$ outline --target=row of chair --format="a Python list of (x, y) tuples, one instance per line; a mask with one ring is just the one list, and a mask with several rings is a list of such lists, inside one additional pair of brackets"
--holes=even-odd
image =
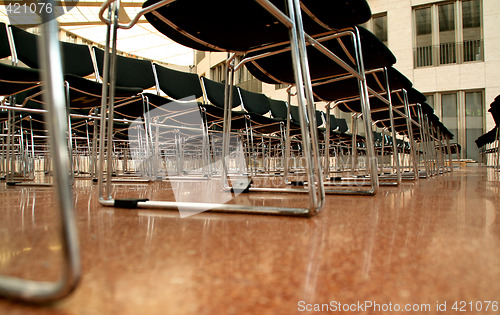
[(495, 123), (495, 127), (489, 131), (479, 137), (475, 141), (476, 144), (480, 151), (480, 154), (482, 158), (490, 156), (492, 157), (491, 165), (493, 165), (495, 169), (500, 170), (500, 158), (499, 147), (498, 143), (500, 138), (499, 132), (500, 116), (500, 96), (499, 94), (490, 105), (489, 111), (491, 114)]
[[(144, 96), (148, 101), (148, 106), (156, 108), (162, 106), (167, 100), (156, 94), (146, 93), (140, 98), (130, 99), (139, 93), (139, 88), (146, 89), (155, 86), (176, 100), (193, 95), (198, 98), (206, 94), (206, 100), (210, 100), (212, 104), (198, 104), (203, 114), (204, 123), (208, 125), (222, 127), (224, 99), (224, 87), (205, 78), (201, 80), (203, 87), (199, 86), (199, 80), (191, 75), (183, 74), (154, 64), (152, 72), (151, 62), (118, 56), (115, 96), (119, 101), (128, 100), (117, 104), (116, 111), (121, 119), (133, 119), (145, 113)], [(92, 63), (92, 57), (84, 45), (64, 44), (67, 55), (78, 56), (81, 61), (76, 68), (71, 62), (71, 58), (64, 58), (67, 71), (65, 76), (70, 90), (69, 104), (73, 111), (95, 108), (100, 96), (97, 90), (103, 88), (99, 83), (81, 78), (97, 68), (97, 73), (103, 73), (104, 51), (94, 48), (96, 68)], [(269, 100), (263, 95), (238, 89), (246, 111), (232, 111), (233, 117), (231, 123), (234, 129), (250, 129), (259, 133), (269, 134), (281, 131), (285, 120), (286, 103), (274, 100)], [(361, 112), (361, 100), (349, 101), (357, 93), (356, 82), (353, 78), (338, 78), (343, 69), (338, 66), (337, 72), (332, 71), (329, 79), (320, 73), (316, 75), (322, 80), (313, 86), (314, 96), (319, 100), (332, 102), (334, 99), (338, 107), (346, 111)], [(372, 72), (368, 72), (367, 81), (371, 90), (383, 91), (381, 84), (381, 72), (374, 71), (375, 66), (388, 66), (394, 63), (395, 59), (387, 48), (379, 43), (372, 34), (361, 28), (355, 28), (359, 33), (366, 50), (365, 54), (381, 51), (375, 59), (367, 58), (364, 64), (370, 66)], [(19, 59), (36, 69), (36, 50), (25, 48), (32, 47), (36, 36), (13, 27), (14, 43), (19, 43)], [(372, 98), (372, 117), (379, 127), (396, 130), (388, 122), (389, 111), (374, 111), (385, 106), (382, 101)], [(275, 67), (280, 61), (288, 59), (278, 54), (273, 54), (274, 60), (256, 59), (246, 64), (251, 71), (257, 69), (268, 73), (274, 69), (265, 69), (266, 63)], [(364, 145), (364, 139), (352, 142), (352, 137), (336, 133), (334, 129), (336, 118), (330, 115), (330, 128), (323, 128), (322, 132), (330, 131), (329, 139), (333, 137), (337, 142), (341, 139), (360, 148)], [(411, 82), (390, 66), (388, 70), (392, 86), (400, 90), (411, 87)], [(298, 107), (290, 107), (291, 129), (299, 130), (300, 122)], [(290, 74), (278, 68), (276, 75), (268, 76), (274, 79), (282, 74), (282, 78), (276, 82), (290, 82)], [(326, 115), (316, 112), (317, 125), (326, 125)], [(122, 132), (126, 130), (127, 124), (118, 127), (114, 135), (126, 137)], [(88, 134), (91, 128), (80, 120), (78, 126), (86, 129), (78, 131)], [(330, 50), (338, 49), (337, 54), (341, 54), (340, 47), (345, 47), (348, 43), (338, 46), (331, 44)], [(408, 114), (396, 116), (396, 120), (408, 120)], [(391, 137), (384, 138), (384, 144), (392, 144)], [(240, 104), (235, 96), (232, 106), (236, 107)], [(96, 87), (92, 93), (90, 86)], [(397, 145), (392, 149), (398, 152)], [(380, 145), (381, 141), (372, 141)], [(327, 67), (317, 67), (322, 70)], [(402, 125), (403, 130), (409, 130)], [(327, 60), (320, 60), (318, 64)], [(256, 65), (256, 60), (261, 64)], [(324, 152), (330, 152), (330, 148)]]
[[(106, 49), (89, 51), (87, 46), (62, 43), (64, 68), (40, 73), (34, 36), (13, 27), (0, 30), (0, 40), (10, 43), (0, 48), (1, 57), (11, 56), (15, 64), (17, 57), (31, 68), (0, 65), (1, 92), (5, 98), (1, 108), (7, 110), (5, 131), (8, 137), (7, 177), (15, 174), (15, 154), (25, 151), (24, 131), (15, 135), (15, 127), (24, 117), (16, 121), (16, 112), (43, 113), (40, 107), (46, 93), (53, 95), (52, 90), (40, 90), (41, 84), (50, 85), (63, 75), (66, 89), (68, 120), (76, 132), (87, 135), (87, 155), (92, 156), (93, 171), (97, 176), (100, 205), (107, 206), (137, 208), (185, 209), (191, 212), (207, 211), (304, 216), (317, 215), (325, 206), (325, 193), (377, 194), (380, 178), (397, 185), (403, 179), (398, 155), (408, 152), (411, 158), (408, 178), (426, 177), (450, 170), (451, 162), (446, 168), (445, 157), (450, 154), (450, 133), (439, 121), (420, 93), (411, 87), (411, 82), (392, 68), (396, 60), (390, 51), (368, 31), (357, 26), (370, 18), (371, 12), (366, 0), (335, 1), (294, 0), (247, 0), (238, 2), (238, 11), (233, 11), (234, 1), (168, 0), (147, 0), (136, 17), (126, 24), (120, 22), (116, 0), (108, 0), (102, 5), (100, 19), (108, 25)], [(149, 176), (159, 162), (173, 153), (178, 163), (184, 154), (192, 154), (193, 160), (202, 160), (201, 166), (217, 163), (218, 170), (209, 172), (223, 190), (231, 192), (230, 197), (244, 192), (305, 193), (305, 205), (287, 206), (266, 203), (266, 197), (262, 197), (262, 205), (219, 202), (196, 202), (182, 200), (189, 191), (183, 191), (174, 201), (114, 198), (112, 189), (113, 175), (119, 170), (114, 162), (120, 145), (125, 162), (133, 154), (140, 159), (137, 169)], [(200, 50), (229, 52), (225, 85), (191, 74), (179, 74), (149, 62), (116, 56), (116, 28), (131, 28), (142, 15), (158, 30), (181, 44)], [(51, 301), (67, 295), (74, 286), (79, 272), (77, 254), (64, 257), (64, 268), (71, 275), (47, 290), (51, 284), (0, 279), (0, 294), (31, 301)], [(265, 82), (290, 83), (289, 96), (296, 94), (297, 108), (233, 86), (234, 72), (245, 65), (255, 76)], [(260, 139), (260, 156), (270, 161), (268, 153), (264, 153), (265, 143), (278, 144), (274, 154), (281, 157), (282, 164), (275, 176), (282, 185), (278, 187), (252, 186), (252, 178), (260, 175), (246, 170), (252, 163)], [(336, 121), (329, 111), (335, 107), (352, 113), (352, 134), (333, 129)], [(62, 230), (66, 252), (74, 254), (76, 240), (65, 231), (75, 231), (71, 218), (65, 218)], [(339, 172), (329, 155), (348, 152), (352, 158), (349, 173)], [(384, 178), (385, 168), (379, 169), (376, 151), (382, 156), (391, 151), (393, 172)], [(316, 101), (326, 101), (326, 113), (317, 112)], [(171, 98), (145, 91), (154, 86)], [(64, 152), (59, 141), (52, 153), (59, 157)], [(385, 135), (372, 133), (373, 124), (385, 129)], [(59, 194), (68, 195), (68, 185), (57, 186)], [(59, 178), (65, 169), (57, 162), (54, 167)], [(294, 154), (303, 160), (290, 166)], [(179, 162), (176, 175), (185, 178)], [(360, 117), (365, 134), (357, 131)], [(72, 131), (67, 146), (81, 145), (71, 139)], [(243, 168), (237, 177), (231, 169)], [(93, 72), (98, 80), (86, 79)], [(385, 147), (376, 150), (375, 142)], [(235, 64), (236, 57), (241, 57), (242, 62)], [(206, 15), (211, 17), (210, 23), (205, 22)], [(347, 188), (339, 187), (354, 182)], [(217, 141), (223, 149), (217, 149)]]
[[(141, 93), (147, 99), (149, 108), (161, 108), (170, 112), (187, 111), (187, 105), (178, 104), (174, 106), (173, 99), (179, 100), (190, 97), (204, 100), (198, 105), (208, 128), (221, 127), (224, 101), (224, 85), (205, 78), (200, 78), (195, 74), (176, 71), (147, 61), (118, 56), (117, 64), (117, 82), (119, 93), (115, 114), (121, 119), (134, 119), (145, 114), (143, 98), (134, 97), (143, 88), (150, 88), (156, 85), (157, 89), (167, 94), (170, 99), (151, 93)], [(82, 114), (93, 112), (98, 106), (101, 83), (82, 78), (92, 73), (94, 58), (98, 74), (102, 69), (104, 55), (103, 51), (95, 47), (90, 51), (87, 46), (68, 43), (63, 43), (65, 67), (69, 106), (71, 114), (72, 132), (76, 139), (81, 139), (85, 143), (90, 143), (89, 135), (93, 133), (93, 125), (89, 125), (87, 120), (81, 119)], [(233, 111), (233, 129), (244, 129), (249, 126), (254, 133), (269, 134), (282, 132), (287, 116), (291, 121), (292, 129), (298, 130), (298, 108), (292, 105), (288, 114), (287, 102), (269, 99), (263, 94), (255, 93), (238, 88), (235, 93), (238, 97), (234, 98), (233, 107), (243, 105), (244, 111)], [(11, 29), (15, 46), (14, 54), (24, 63), (34, 68), (38, 68), (36, 49), (37, 36), (12, 26), (6, 29), (5, 35)], [(347, 125), (344, 119), (337, 119), (331, 114), (330, 121), (331, 132), (337, 132), (339, 138), (349, 139), (350, 137), (341, 134), (347, 131)], [(30, 109), (41, 109), (40, 103), (39, 86), (30, 91), (29, 101), (24, 103), (24, 107)], [(123, 139), (127, 138), (127, 124), (115, 122), (114, 136)], [(36, 131), (35, 136), (43, 136), (43, 116), (32, 114), (31, 117), (37, 116), (36, 120), (40, 126), (32, 130)], [(177, 120), (184, 125), (199, 126), (203, 123), (195, 116), (195, 121)], [(318, 123), (322, 126), (323, 114), (317, 111)], [(137, 79), (133, 79), (135, 74), (140, 74)], [(125, 90), (130, 94), (120, 93)], [(78, 147), (77, 140), (73, 146)], [(77, 59), (81, 62), (71, 62)], [(168, 102), (168, 106), (161, 106)], [(26, 100), (26, 95), (22, 98)]]

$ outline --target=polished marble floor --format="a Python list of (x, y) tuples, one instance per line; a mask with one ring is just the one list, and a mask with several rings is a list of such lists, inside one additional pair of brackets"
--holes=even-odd
[[(500, 300), (500, 173), (482, 167), (471, 167), (428, 179), (405, 183), (398, 187), (382, 187), (376, 196), (327, 196), (325, 210), (313, 219), (239, 214), (204, 213), (180, 219), (178, 211), (146, 210), (129, 210), (100, 207), (97, 201), (97, 187), (87, 180), (77, 180), (74, 191), (82, 263), (82, 279), (73, 294), (58, 303), (42, 306), (27, 305), (0, 299), (0, 314), (294, 314), (319, 309), (326, 313), (349, 306), (352, 313), (382, 313), (410, 306), (426, 314), (454, 312), (453, 306), (482, 314), (497, 314)], [(7, 187), (0, 182), (0, 274), (39, 280), (56, 280), (61, 265), (60, 244), (57, 235), (58, 219), (52, 187)], [(169, 187), (142, 184), (116, 185), (117, 194), (152, 197), (169, 194)], [(280, 205), (304, 202), (305, 195), (247, 194), (242, 202), (257, 205), (265, 202)]]

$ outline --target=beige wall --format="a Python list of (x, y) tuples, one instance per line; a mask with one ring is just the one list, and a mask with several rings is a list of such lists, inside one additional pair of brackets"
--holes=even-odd
[(495, 97), (500, 94), (500, 4), (498, 0), (483, 0), (484, 62), (476, 62), (457, 65), (449, 65), (417, 69), (413, 69), (413, 58), (412, 7), (425, 4), (435, 3), (440, 1), (418, 0), (405, 1), (399, 0), (368, 0), (374, 14), (387, 11), (388, 17), (388, 37), (389, 47), (398, 58), (395, 67), (413, 81), (415, 88), (424, 93), (433, 92), (453, 91), (477, 89), (485, 89), (486, 132), (494, 127), (494, 122), (487, 110)]

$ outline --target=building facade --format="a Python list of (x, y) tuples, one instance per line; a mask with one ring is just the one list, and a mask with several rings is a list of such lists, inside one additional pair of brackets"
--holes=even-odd
[(406, 1), (396, 0), (369, 0), (374, 17), (385, 16), (385, 20), (379, 23), (374, 23), (378, 28), (371, 31), (386, 34), (386, 43), (398, 59), (395, 67), (411, 79), (417, 89), (426, 95), (429, 104), (434, 107), (436, 114), (455, 136), (454, 141), (462, 146), (462, 157), (478, 161), (479, 157), (477, 148), (474, 142), (477, 137), (493, 128), (494, 124), (492, 117), (487, 111), (489, 105), (500, 92), (500, 6), (497, 0), (465, 0), (443, 1), (419, 0)]
[[(414, 87), (426, 95), (429, 104), (435, 109), (435, 113), (455, 136), (454, 141), (462, 145), (462, 158), (481, 162), (474, 140), (494, 127), (494, 121), (487, 111), (489, 105), (500, 92), (500, 6), (498, 0), (368, 0), (373, 14), (371, 20), (364, 25), (388, 45), (397, 58), (396, 68), (408, 77), (413, 82)], [(226, 57), (226, 53), (199, 53), (196, 57), (197, 73), (219, 81), (223, 79), (223, 62)], [(258, 82), (244, 69), (236, 76), (236, 83), (247, 89), (264, 93), (270, 97), (286, 99), (285, 87), (271, 85)], [(338, 117), (349, 118), (348, 113), (334, 112)]]

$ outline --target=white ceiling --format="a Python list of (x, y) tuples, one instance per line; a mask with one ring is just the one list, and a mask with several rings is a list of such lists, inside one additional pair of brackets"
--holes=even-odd
[[(122, 29), (118, 30), (118, 42), (117, 49), (123, 51), (142, 57), (167, 63), (184, 66), (194, 65), (194, 51), (171, 40), (159, 32), (154, 28), (142, 17), (136, 25), (130, 29), (126, 30)], [(80, 0), (72, 10), (63, 14), (58, 18), (61, 28), (69, 31), (83, 38), (99, 44), (105, 44), (106, 29), (106, 25), (99, 20), (98, 14), (101, 5), (103, 1), (87, 0)], [(5, 3), (0, 0), (0, 20), (8, 24), (25, 25), (33, 24), (33, 16), (28, 16), (19, 14), (8, 16)], [(128, 19), (133, 17), (140, 11), (143, 0), (126, 0), (122, 2), (122, 11), (120, 17), (121, 21), (128, 23)], [(65, 3), (71, 3), (71, 1), (66, 0)]]

